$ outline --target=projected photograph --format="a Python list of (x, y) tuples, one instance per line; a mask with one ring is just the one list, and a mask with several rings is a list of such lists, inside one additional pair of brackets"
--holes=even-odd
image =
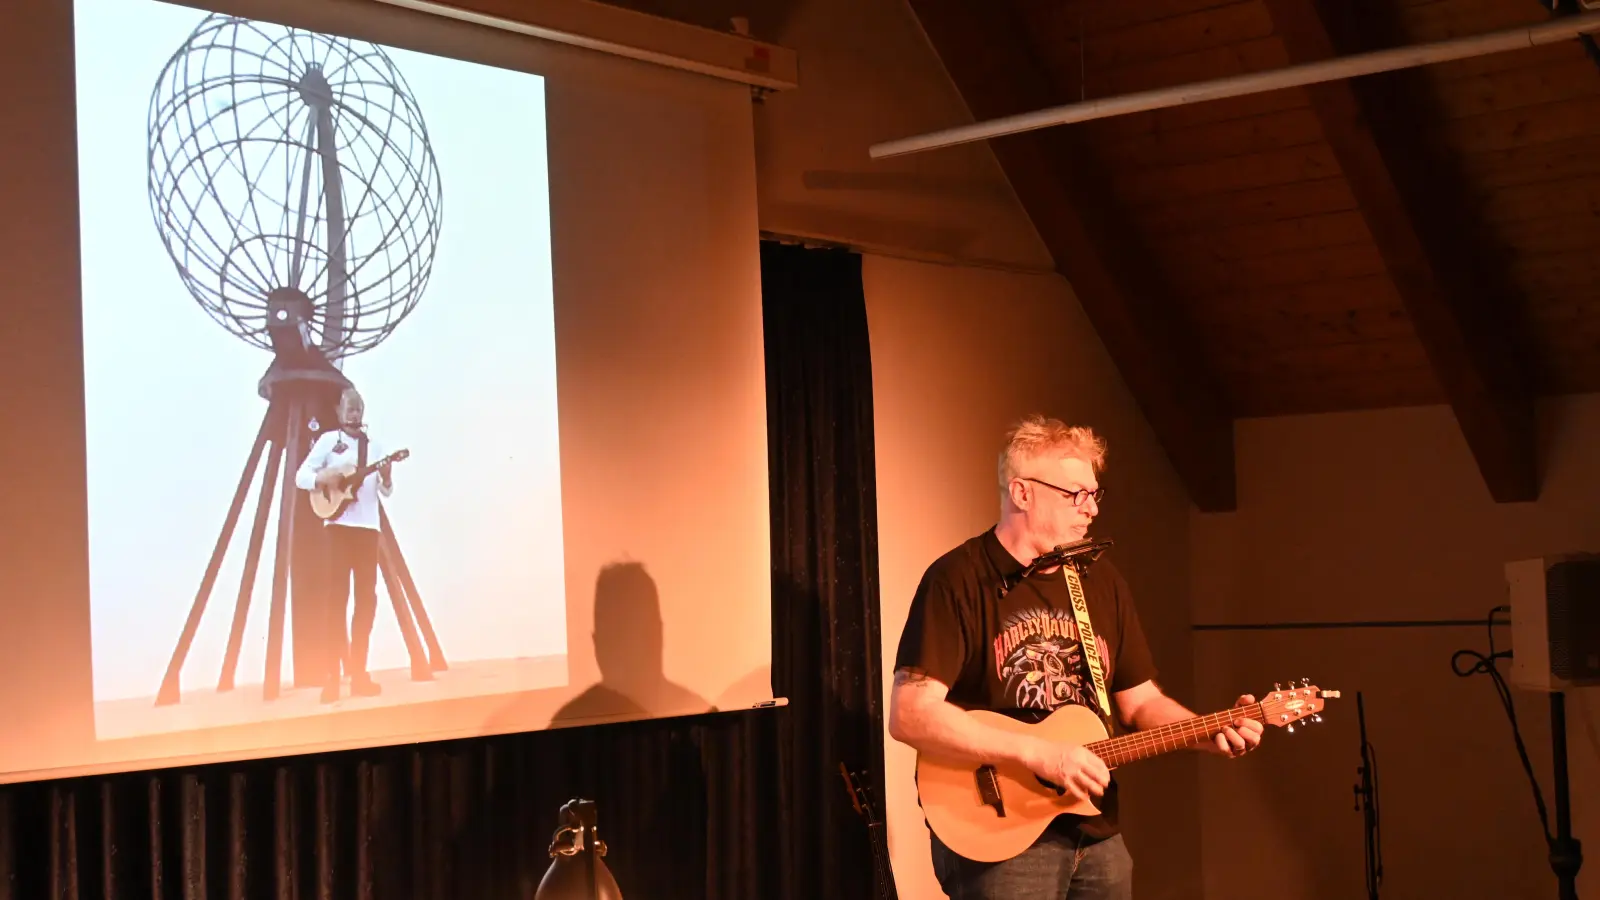
[(564, 686), (567, 650), (544, 83), (540, 77), (151, 0), (76, 0), (75, 9), (92, 647), (96, 737), (105, 740)]

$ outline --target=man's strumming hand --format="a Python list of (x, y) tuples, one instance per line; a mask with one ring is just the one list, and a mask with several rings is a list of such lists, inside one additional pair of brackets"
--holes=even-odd
[(1101, 759), (1083, 746), (1065, 744), (1039, 739), (1024, 750), (1024, 762), (1036, 775), (1045, 781), (1065, 789), (1070, 794), (1081, 799), (1100, 798), (1109, 783), (1110, 771)]

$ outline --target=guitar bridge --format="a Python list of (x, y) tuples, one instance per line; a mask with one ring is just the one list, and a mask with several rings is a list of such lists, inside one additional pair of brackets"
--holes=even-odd
[(1006, 818), (1006, 813), (994, 767), (986, 765), (976, 770), (975, 777), (979, 794), (983, 804), (994, 809), (999, 817)]

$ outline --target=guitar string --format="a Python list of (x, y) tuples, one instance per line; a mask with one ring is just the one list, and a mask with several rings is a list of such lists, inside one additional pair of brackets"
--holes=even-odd
[(1266, 724), (1269, 717), (1265, 710), (1265, 702), (1260, 702), (1251, 706), (1234, 708), (1148, 731), (1106, 739), (1085, 745), (1092, 750), (1096, 747), (1101, 747), (1105, 757), (1110, 757), (1118, 763), (1137, 761), (1170, 750), (1181, 749), (1215, 735), (1217, 729), (1241, 718), (1255, 719)]
[(1097, 741), (1086, 745), (1093, 752), (1095, 747), (1103, 747), (1102, 757), (1124, 758), (1128, 762), (1136, 761), (1144, 757), (1146, 751), (1162, 752), (1171, 749), (1180, 749), (1215, 735), (1217, 729), (1243, 718), (1255, 719), (1264, 723), (1267, 716), (1262, 702), (1249, 706), (1223, 711), (1146, 731)]

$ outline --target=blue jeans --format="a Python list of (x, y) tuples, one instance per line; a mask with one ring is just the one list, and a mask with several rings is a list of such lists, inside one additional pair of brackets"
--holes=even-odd
[(1062, 834), (1051, 829), (1024, 853), (999, 863), (980, 863), (958, 856), (932, 835), (932, 863), (939, 882), (950, 900), (1132, 900), (1132, 861), (1120, 834), (1094, 843)]

